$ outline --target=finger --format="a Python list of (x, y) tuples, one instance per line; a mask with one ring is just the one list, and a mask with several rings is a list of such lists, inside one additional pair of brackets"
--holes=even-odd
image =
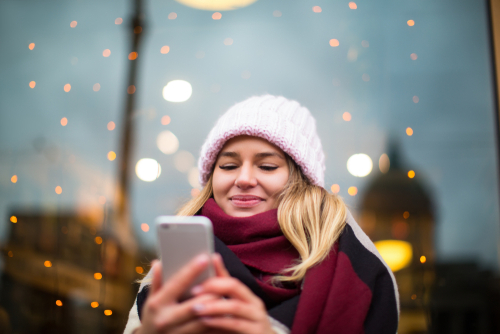
[(211, 318), (208, 317), (204, 318), (200, 318), (201, 322), (205, 325), (209, 327), (240, 333), (253, 333), (251, 332), (259, 333), (254, 323), (250, 322), (250, 321), (237, 318), (219, 317), (215, 317)]
[(153, 294), (155, 293), (161, 288), (162, 282), (161, 283), (162, 277), (162, 269), (161, 262), (155, 259), (152, 263), (152, 269), (151, 267), (152, 273), (152, 280), (151, 289), (149, 293), (149, 294)]
[(216, 300), (208, 301), (201, 304), (194, 304), (193, 309), (196, 315), (202, 317), (215, 317), (227, 315), (231, 315), (235, 317), (253, 321), (257, 321), (268, 315), (260, 309), (258, 309), (252, 304), (248, 304), (236, 299), (218, 299)]
[(262, 304), (262, 301), (245, 285), (238, 280), (234, 278), (230, 277), (216, 277), (214, 278), (210, 278), (200, 285), (193, 288), (191, 292), (195, 295), (198, 295), (202, 293), (211, 293), (238, 299), (250, 303), (256, 303), (260, 305)]
[(206, 333), (207, 331), (207, 326), (199, 319), (195, 319), (195, 320), (187, 322), (187, 323), (183, 325), (173, 329), (168, 332), (170, 334), (191, 334)]
[(173, 302), (177, 301), (184, 292), (191, 284), (196, 277), (201, 274), (208, 264), (209, 259), (208, 255), (204, 254), (200, 254), (193, 259), (184, 266), (169, 279), (163, 285), (161, 289), (158, 294), (158, 298), (168, 301)]
[(223, 260), (220, 254), (219, 253), (215, 253), (212, 255), (212, 259), (214, 266), (216, 274), (216, 276), (221, 277), (230, 277), (229, 273), (225, 267)]

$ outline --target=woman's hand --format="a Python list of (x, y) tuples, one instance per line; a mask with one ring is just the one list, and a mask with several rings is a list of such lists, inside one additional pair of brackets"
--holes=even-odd
[(275, 334), (269, 321), (265, 306), (261, 299), (254, 294), (251, 290), (237, 279), (230, 277), (219, 254), (213, 255), (213, 260), (217, 275), (217, 277), (208, 279), (204, 283), (193, 288), (192, 292), (194, 296), (215, 295), (230, 297), (225, 299), (217, 299), (197, 300), (192, 306), (192, 308), (200, 318), (203, 324), (214, 329), (226, 332), (246, 334)]
[(203, 321), (201, 321), (194, 311), (194, 305), (217, 300), (221, 296), (208, 293), (197, 296), (181, 303), (177, 302), (179, 298), (197, 276), (202, 273), (208, 264), (209, 258), (207, 255), (200, 255), (193, 259), (166, 282), (162, 285), (161, 273), (162, 273), (160, 261), (152, 262), (153, 278), (148, 297), (143, 307), (141, 321), (141, 327), (134, 333), (139, 334), (173, 333), (177, 334), (188, 333), (205, 333), (210, 330)]

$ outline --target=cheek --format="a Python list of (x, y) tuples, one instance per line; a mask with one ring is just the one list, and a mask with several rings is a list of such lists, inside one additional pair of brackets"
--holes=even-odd
[(275, 175), (266, 179), (267, 187), (270, 193), (274, 194), (274, 198), (275, 197), (282, 191), (288, 180), (289, 174), (290, 173), (286, 172)]
[(215, 196), (218, 197), (224, 196), (231, 189), (232, 185), (234, 182), (231, 177), (222, 173), (220, 173), (216, 170), (214, 171), (213, 180), (213, 191)]

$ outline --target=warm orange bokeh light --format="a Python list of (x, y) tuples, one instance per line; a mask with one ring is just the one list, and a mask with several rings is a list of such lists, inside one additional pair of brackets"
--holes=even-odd
[(58, 185), (55, 189), (56, 194), (61, 194), (62, 192), (62, 188), (59, 186)]
[(412, 60), (416, 60), (418, 57), (416, 53), (412, 53), (410, 56), (410, 57)]
[(71, 85), (68, 83), (64, 85), (64, 90), (65, 92), (69, 92), (71, 89)]
[(115, 128), (115, 123), (112, 121), (110, 121), (107, 125), (107, 129), (110, 131), (114, 130)]
[(11, 215), (10, 220), (12, 223), (17, 223), (17, 221), (18, 221), (16, 216), (12, 216)]
[(137, 59), (138, 55), (138, 53), (134, 51), (130, 53), (129, 52), (128, 58), (129, 60), (133, 60)]
[(410, 215), (411, 214), (407, 211), (406, 210), (403, 214), (403, 217), (406, 219), (408, 219)]
[(333, 193), (339, 193), (340, 189), (340, 186), (337, 184), (333, 184), (331, 187), (332, 194)]
[(336, 39), (331, 39), (329, 42), (330, 46), (335, 47), (339, 46), (339, 41)]
[(33, 50), (35, 46), (35, 43), (30, 43), (29, 46), (29, 50)]
[(219, 12), (216, 12), (212, 14), (212, 19), (216, 20), (220, 20), (222, 16), (223, 15)]
[(175, 12), (171, 12), (170, 14), (169, 12), (168, 19), (172, 20), (177, 18), (177, 14)]
[(166, 45), (164, 46), (162, 46), (160, 50), (160, 51), (162, 54), (166, 54), (170, 51), (170, 47)]
[(351, 119), (352, 118), (350, 113), (348, 112), (344, 112), (342, 118), (343, 116), (343, 120), (346, 121), (350, 121)]
[(104, 57), (109, 57), (111, 53), (110, 49), (105, 49), (102, 54), (103, 54)]
[(354, 187), (349, 187), (348, 190), (348, 194), (352, 196), (355, 196), (357, 193), (358, 192), (357, 187), (356, 187), (352, 186)]
[(421, 256), (420, 258), (420, 262), (423, 263), (427, 262), (426, 261), (426, 257), (425, 256)]
[(108, 160), (112, 161), (116, 159), (116, 153), (112, 151), (108, 152), (107, 156)]
[(142, 27), (140, 26), (135, 26), (134, 31), (135, 34), (138, 34), (142, 32)]
[(313, 12), (318, 13), (322, 12), (322, 10), (320, 6), (315, 6), (312, 8)]
[(91, 303), (91, 307), (93, 308), (97, 308), (99, 305), (99, 303), (95, 301)]
[(414, 178), (415, 176), (415, 172), (412, 170), (411, 169), (408, 173), (408, 177), (410, 178)]
[(201, 193), (199, 189), (195, 188), (194, 187), (191, 191), (191, 195), (193, 198), (198, 196)]
[(11, 178), (11, 182), (13, 183), (17, 183), (18, 179), (17, 175), (13, 175)]
[(33, 89), (34, 87), (35, 89), (36, 83), (35, 81), (31, 81), (29, 84), (29, 87)]
[(352, 9), (357, 9), (357, 4), (354, 2), (349, 2), (349, 8)]
[(167, 125), (171, 122), (171, 118), (167, 115), (166, 115), (162, 117), (161, 120), (161, 124), (163, 125)]
[(98, 236), (95, 238), (95, 243), (100, 245), (100, 243), (101, 245), (103, 241), (102, 237)]
[(44, 266), (48, 268), (52, 267), (52, 265), (51, 261), (48, 261), (48, 260), (44, 262)]
[(417, 297), (416, 293), (415, 295), (414, 293), (411, 297), (412, 300), (415, 300)]
[(102, 279), (102, 274), (100, 273), (94, 273), (94, 277), (97, 281), (98, 280)]
[(414, 26), (415, 23), (414, 20), (408, 20), (407, 22), (408, 26)]
[(93, 85), (93, 90), (96, 92), (100, 90), (100, 85), (101, 84), (97, 83)]
[(143, 267), (138, 266), (138, 267), (135, 268), (135, 269), (138, 274), (142, 274), (144, 271)]
[(8, 254), (9, 257), (13, 257), (13, 252), (11, 251), (9, 251)]
[(414, 103), (418, 103), (419, 101), (419, 97), (417, 96), (413, 96), (412, 100), (413, 100)]
[(115, 19), (115, 24), (118, 25), (122, 24), (123, 23), (123, 19), (119, 17)]
[(148, 232), (149, 230), (149, 225), (145, 223), (141, 224), (141, 230), (145, 232)]
[(136, 87), (134, 85), (130, 85), (127, 89), (127, 93), (130, 94), (134, 94), (136, 90)]
[(68, 121), (66, 117), (63, 117), (60, 122), (62, 126), (66, 126), (68, 123)]
[(56, 300), (56, 305), (58, 306), (62, 306), (63, 304), (61, 300)]
[(104, 313), (107, 317), (108, 316), (112, 315), (112, 311), (108, 309), (109, 310), (105, 310)]
[(409, 127), (406, 129), (406, 133), (408, 136), (412, 136), (413, 134), (413, 129)]
[(77, 21), (72, 21), (70, 24), (70, 26), (71, 28), (75, 28), (77, 25)]

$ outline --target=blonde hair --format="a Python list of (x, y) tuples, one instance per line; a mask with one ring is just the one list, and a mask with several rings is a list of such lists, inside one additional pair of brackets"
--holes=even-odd
[[(335, 194), (328, 193), (324, 188), (314, 185), (307, 179), (293, 159), (285, 154), (290, 173), (288, 181), (278, 196), (278, 221), (282, 232), (299, 253), (300, 257), (295, 265), (284, 269), (283, 275), (275, 277), (275, 280), (283, 282), (289, 281), (298, 282), (302, 280), (309, 269), (323, 261), (328, 255), (333, 246), (338, 239), (345, 225), (346, 213), (346, 207), (342, 199)], [(197, 197), (193, 198), (180, 208), (177, 215), (184, 216), (195, 215), (203, 206), (207, 200), (213, 196), (213, 189), (212, 185), (213, 173), (213, 168), (208, 181)]]

